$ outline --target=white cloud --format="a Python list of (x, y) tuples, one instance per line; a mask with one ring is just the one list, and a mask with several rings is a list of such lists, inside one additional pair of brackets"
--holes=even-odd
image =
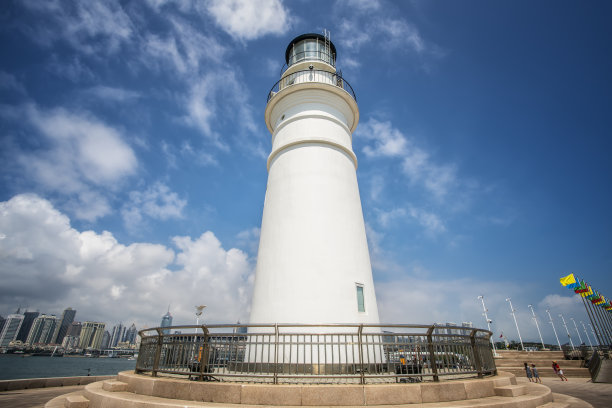
[(110, 232), (78, 231), (70, 226), (70, 220), (47, 201), (35, 195), (18, 195), (5, 202), (0, 202), (0, 233), (4, 238), (0, 240), (0, 308), (6, 312), (15, 309), (19, 304), (50, 313), (59, 313), (68, 306), (77, 309), (77, 320), (100, 320), (112, 324), (118, 321), (130, 322), (135, 321), (139, 327), (158, 324), (167, 304), (171, 303), (175, 324), (193, 324), (193, 305), (203, 303), (208, 305), (204, 321), (229, 322), (246, 318), (250, 295), (250, 278), (252, 267), (246, 254), (238, 249), (225, 250), (212, 232), (206, 232), (198, 238), (177, 237), (173, 239), (176, 250), (162, 245), (146, 243), (120, 244)]
[(389, 211), (378, 210), (377, 215), (379, 224), (384, 227), (388, 227), (390, 223), (391, 223), (406, 216), (406, 211), (402, 208), (395, 208)]
[(261, 0), (256, 2), (248, 0), (209, 0), (207, 3), (208, 12), (212, 15), (218, 25), (229, 34), (233, 37), (240, 40), (252, 40), (268, 34), (282, 34), (286, 32), (292, 22), (289, 14), (280, 0)]
[(237, 245), (247, 251), (251, 254), (257, 255), (260, 237), (260, 228), (254, 227), (249, 229), (241, 231), (236, 235), (237, 241)]
[(446, 229), (443, 222), (438, 215), (424, 210), (412, 207), (409, 211), (409, 215), (417, 221), (425, 230), (428, 235), (434, 236), (447, 230)]
[(45, 23), (35, 27), (21, 27), (25, 32), (29, 34), (34, 41), (47, 45), (59, 40), (65, 41), (80, 52), (90, 55), (95, 55), (99, 53), (112, 54), (118, 51), (124, 43), (129, 42), (133, 34), (132, 22), (119, 1), (115, 0), (94, 0), (83, 3), (78, 2), (74, 3), (59, 1), (51, 1), (41, 2), (33, 0), (27, 0), (20, 3), (31, 11), (39, 13), (44, 16)]
[(419, 184), (431, 193), (436, 199), (441, 200), (455, 187), (458, 182), (455, 165), (449, 164), (438, 164), (433, 161), (429, 153), (416, 145), (414, 141), (408, 139), (399, 129), (394, 128), (389, 121), (382, 122), (375, 119), (370, 119), (358, 128), (358, 135), (372, 141), (371, 145), (366, 145), (362, 150), (368, 158), (390, 157), (402, 158), (402, 170), (412, 183)]
[(123, 218), (125, 223), (129, 229), (134, 230), (140, 226), (143, 220), (143, 216), (147, 216), (154, 219), (163, 220), (174, 218), (182, 218), (182, 212), (187, 203), (187, 201), (179, 197), (176, 193), (171, 191), (165, 184), (158, 182), (144, 191), (132, 191), (129, 195), (129, 202), (125, 204), (121, 212)]
[(128, 101), (139, 98), (142, 95), (138, 92), (126, 89), (99, 85), (87, 89), (83, 91), (86, 95), (90, 95), (105, 101), (114, 102), (123, 102)]
[(14, 75), (0, 70), (0, 89), (11, 90), (15, 91), (20, 94), (25, 95), (26, 91), (23, 85), (16, 79)]
[(125, 141), (121, 131), (110, 126), (90, 114), (82, 112), (72, 112), (62, 108), (43, 110), (32, 104), (13, 108), (4, 107), (0, 113), (6, 118), (16, 121), (23, 120), (37, 140), (37, 147), (28, 151), (15, 149), (14, 156), (15, 164), (37, 184), (47, 191), (61, 194), (66, 203), (67, 208), (72, 208), (76, 217), (91, 221), (110, 213), (109, 196), (113, 191), (117, 191), (125, 180), (136, 172), (138, 164), (135, 153)]

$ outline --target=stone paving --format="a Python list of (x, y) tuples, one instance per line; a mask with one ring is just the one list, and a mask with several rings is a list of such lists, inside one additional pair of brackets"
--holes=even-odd
[[(596, 383), (592, 383), (590, 379), (582, 378), (568, 378), (568, 381), (562, 381), (558, 378), (552, 378), (544, 377), (541, 382), (547, 386), (555, 393), (569, 395), (583, 400), (589, 403), (595, 408), (610, 408), (612, 405), (612, 384)], [(518, 384), (527, 382), (527, 378), (521, 378), (517, 377)]]
[(86, 386), (71, 386), (61, 387), (41, 388), (0, 392), (0, 407), (15, 408), (43, 408), (45, 403), (54, 398), (61, 395), (72, 392), (83, 390)]

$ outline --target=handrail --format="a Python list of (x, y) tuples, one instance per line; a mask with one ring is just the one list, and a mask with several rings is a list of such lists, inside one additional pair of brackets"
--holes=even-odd
[(356, 102), (356, 96), (352, 87), (340, 74), (322, 70), (308, 69), (310, 70), (305, 70), (297, 71), (283, 77), (273, 85), (267, 97), (267, 102), (269, 102), (273, 96), (282, 90), (293, 85), (304, 83), (321, 83), (342, 88), (352, 96)]
[(320, 383), (351, 382), (356, 383), (438, 381), (442, 375), (448, 379), (484, 376), (494, 374), (496, 369), (490, 344), (491, 331), (467, 327), (402, 324), (235, 324), (191, 325), (144, 329), (139, 332), (141, 344), (135, 373), (183, 375), (202, 380), (283, 383)]

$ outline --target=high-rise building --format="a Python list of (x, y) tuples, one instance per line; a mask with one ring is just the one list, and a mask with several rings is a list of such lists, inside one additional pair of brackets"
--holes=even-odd
[(79, 336), (72, 336), (68, 334), (64, 337), (64, 339), (62, 343), (62, 347), (66, 350), (72, 350), (78, 348), (79, 342)]
[(0, 336), (0, 347), (7, 347), (11, 341), (15, 340), (24, 319), (24, 314), (14, 314), (8, 315)]
[(57, 326), (55, 331), (53, 335), (53, 344), (61, 344), (68, 331), (68, 330), (74, 319), (77, 311), (69, 307), (69, 308), (65, 309), (62, 315), (60, 324)]
[(108, 331), (109, 330), (105, 330), (104, 333), (102, 340), (101, 347), (102, 349), (106, 349), (110, 347), (111, 335)]
[(5, 325), (6, 319), (4, 317), (0, 316), (0, 332), (1, 334), (4, 327), (4, 323)]
[(26, 311), (24, 314), (24, 319), (16, 339), (21, 341), (25, 343), (29, 334), (35, 319), (41, 314), (38, 311), (34, 312), (30, 312)]
[(123, 341), (123, 336), (124, 338), (126, 328), (121, 324), (123, 323), (119, 323), (113, 327), (112, 332), (110, 339), (109, 347), (116, 347), (119, 342)]
[(79, 349), (100, 349), (105, 329), (105, 323), (99, 322), (91, 322), (87, 321), (83, 322), (81, 332), (79, 344)]
[(67, 335), (75, 337), (79, 337), (81, 332), (82, 327), (81, 322), (73, 322), (69, 327), (67, 334)]
[(126, 330), (125, 338), (122, 340), (132, 345), (135, 344), (138, 333), (137, 329), (134, 323), (130, 326), (130, 328)]
[(44, 314), (35, 318), (25, 343), (32, 345), (35, 344), (49, 344), (53, 342), (53, 335), (58, 324), (60, 324), (60, 320), (54, 315), (48, 315)]
[[(163, 316), (161, 322), (161, 326), (162, 328), (169, 327), (173, 324), (172, 323), (173, 318), (170, 312), (168, 307), (168, 312)], [(168, 329), (164, 329), (163, 332), (165, 334), (169, 334), (170, 330)]]

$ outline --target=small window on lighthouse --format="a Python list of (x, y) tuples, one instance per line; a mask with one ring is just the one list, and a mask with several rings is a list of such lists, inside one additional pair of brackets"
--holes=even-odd
[(357, 300), (358, 312), (365, 312), (364, 295), (364, 289), (363, 285), (359, 284), (356, 285), (357, 293)]

